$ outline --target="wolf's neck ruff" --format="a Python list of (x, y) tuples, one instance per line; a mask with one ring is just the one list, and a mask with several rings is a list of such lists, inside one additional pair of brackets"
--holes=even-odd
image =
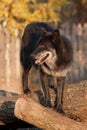
[(47, 64), (43, 63), (45, 64), (41, 65), (41, 70), (42, 68), (43, 72), (48, 74), (49, 75), (57, 77), (65, 77), (67, 73), (68, 72), (69, 72), (70, 67), (69, 66), (65, 68), (64, 67), (62, 68), (58, 68), (50, 69), (48, 65), (47, 67)]

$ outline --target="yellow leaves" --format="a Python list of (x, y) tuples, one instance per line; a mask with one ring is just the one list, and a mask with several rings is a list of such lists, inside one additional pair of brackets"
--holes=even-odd
[(87, 4), (87, 0), (81, 0), (82, 4)]
[(31, 22), (37, 21), (50, 22), (50, 23), (54, 22), (55, 24), (60, 20), (59, 16), (59, 12), (58, 12), (63, 4), (65, 4), (64, 2), (68, 1), (66, 0), (49, 0), (46, 2), (39, 2), (39, 0), (0, 0), (0, 22), (6, 21), (7, 25), (7, 28), (13, 32), (17, 32), (12, 30), (20, 29), (22, 31), (25, 25)]
[(20, 4), (18, 1), (14, 3), (12, 7), (12, 15), (19, 18), (23, 18), (24, 19), (25, 18), (26, 20), (28, 13), (27, 5), (24, 3), (24, 4), (20, 2)]
[(38, 18), (40, 20), (38, 21), (49, 22), (57, 22), (58, 18), (58, 14), (56, 14), (50, 4), (43, 3), (45, 4), (41, 4), (37, 5), (35, 10), (34, 13), (30, 15), (30, 19), (33, 18), (35, 22), (36, 21), (37, 21)]
[(13, 0), (2, 0), (3, 3), (11, 4)]
[(57, 5), (62, 5), (62, 3), (64, 0), (59, 1), (61, 0), (49, 0), (49, 4), (50, 2), (53, 6), (54, 4)]

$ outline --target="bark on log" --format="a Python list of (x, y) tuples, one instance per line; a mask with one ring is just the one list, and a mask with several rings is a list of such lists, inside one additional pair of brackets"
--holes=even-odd
[[(76, 120), (85, 122), (86, 125), (87, 121), (87, 81), (85, 81), (78, 84), (76, 84), (70, 85), (65, 87), (64, 94), (64, 108), (66, 115), (67, 116), (68, 116), (75, 119)], [(63, 124), (62, 125), (60, 128), (63, 130), (62, 126), (67, 126), (67, 125), (71, 127), (70, 125), (72, 124), (76, 125), (81, 126), (82, 129), (80, 130), (87, 130), (87, 127), (84, 129), (85, 126), (80, 123), (81, 124), (77, 124), (79, 123), (74, 121), (74, 124), (73, 121), (73, 120), (68, 119), (67, 117), (63, 117), (59, 114), (48, 109), (44, 107), (39, 104), (37, 105), (36, 101), (37, 102), (42, 102), (40, 103), (44, 104), (44, 100), (41, 92), (39, 91), (40, 92), (36, 92), (29, 94), (29, 99), (27, 105), (25, 102), (26, 99), (24, 97), (20, 99), (23, 101), (21, 105), (19, 101), (19, 106), (24, 105), (29, 108), (29, 111), (26, 112), (28, 112), (27, 114), (31, 115), (31, 122), (33, 118), (33, 117), (38, 116), (38, 111), (40, 114), (40, 109), (41, 107), (41, 110), (47, 110), (47, 113), (45, 112), (47, 114), (49, 115), (47, 116), (53, 118), (51, 119), (52, 122), (56, 121), (56, 119), (56, 114), (58, 119), (57, 119), (60, 124), (59, 125)], [(14, 109), (15, 103), (19, 97), (21, 97), (24, 95), (16, 95), (12, 93), (8, 93), (4, 91), (0, 93), (1, 97), (0, 98), (0, 125), (14, 122), (18, 119), (14, 116)], [(51, 92), (52, 102), (54, 101), (55, 94), (51, 88)], [(33, 125), (37, 126), (37, 121), (34, 117), (33, 123), (36, 123)], [(30, 110), (32, 107), (32, 111), (35, 110), (37, 111), (33, 113)], [(45, 123), (43, 119), (41, 120), (42, 124), (44, 124)], [(36, 109), (35, 104), (39, 107), (38, 110)], [(81, 129), (77, 127), (75, 130), (79, 130)], [(2, 97), (6, 95), (10, 96), (8, 97)], [(69, 120), (69, 124), (66, 123), (67, 120)], [(27, 109), (25, 109), (24, 114), (25, 113)], [(28, 121), (26, 122), (31, 123), (30, 121), (28, 122)], [(54, 116), (55, 118), (55, 119), (53, 119)], [(42, 113), (43, 115), (44, 113), (44, 112)], [(70, 128), (68, 129), (70, 130)], [(66, 130), (65, 128), (64, 130)], [(35, 114), (37, 115), (34, 115)], [(49, 121), (50, 123), (50, 120)], [(57, 124), (58, 126), (58, 123)], [(63, 125), (64, 124), (66, 125)]]

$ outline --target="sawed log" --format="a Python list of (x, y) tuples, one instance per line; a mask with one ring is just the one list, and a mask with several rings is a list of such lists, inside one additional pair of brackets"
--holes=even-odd
[[(42, 102), (40, 103), (44, 104), (44, 99), (41, 92), (40, 91), (29, 94), (29, 96), (19, 95), (14, 96), (9, 92), (11, 95), (12, 96), (5, 97), (1, 96), (0, 99), (0, 125), (2, 125), (14, 122), (18, 119), (20, 119), (28, 123), (40, 128), (47, 130), (68, 130), (87, 130), (87, 125), (86, 127), (87, 121), (87, 81), (85, 81), (80, 83), (71, 85), (65, 87), (63, 101), (64, 102), (63, 105), (65, 113), (65, 115), (62, 115), (41, 105), (37, 102)], [(51, 91), (52, 103), (54, 100), (55, 94), (51, 88), (50, 93)], [(38, 96), (39, 94), (39, 98)], [(73, 119), (70, 119), (71, 118)], [(78, 121), (75, 121), (76, 120)]]

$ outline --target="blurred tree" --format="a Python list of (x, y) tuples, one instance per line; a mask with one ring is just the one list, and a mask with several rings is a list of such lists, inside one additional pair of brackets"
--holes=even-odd
[(63, 8), (61, 10), (61, 18), (63, 22), (67, 20), (72, 20), (70, 21), (78, 23), (79, 22), (83, 24), (86, 22), (87, 22), (87, 0), (68, 0), (67, 2), (69, 3), (65, 6), (63, 6)]
[(76, 15), (79, 19), (80, 20), (78, 21), (82, 23), (87, 22), (87, 0), (72, 0), (73, 6), (74, 6), (76, 11)]
[(63, 5), (67, 3), (67, 0), (0, 0), (0, 23), (2, 23), (4, 27), (7, 27), (10, 31), (11, 29), (11, 32), (16, 34), (18, 29), (21, 31), (22, 31), (25, 25), (31, 22), (38, 21), (40, 21), (52, 23), (56, 24), (60, 19), (60, 17), (59, 13), (62, 6)]

